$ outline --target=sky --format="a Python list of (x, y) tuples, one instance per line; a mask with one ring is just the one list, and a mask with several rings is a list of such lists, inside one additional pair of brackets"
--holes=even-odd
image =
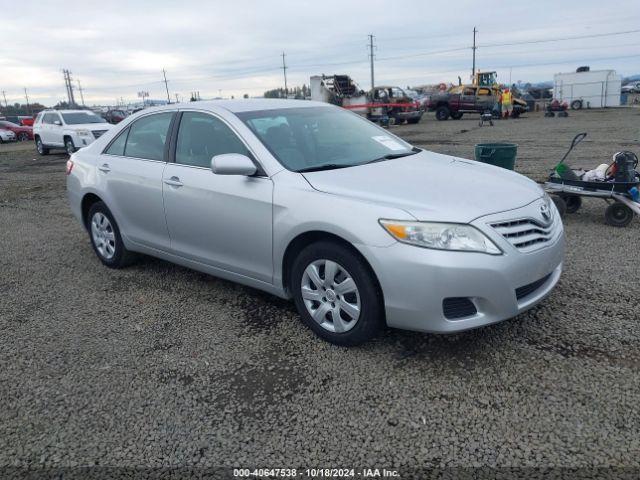
[(369, 0), (280, 1), (217, 0), (199, 1), (69, 1), (0, 0), (2, 41), (0, 45), (0, 87), (9, 103), (24, 102), (24, 87), (31, 101), (51, 105), (66, 98), (62, 69), (70, 69), (75, 87), (80, 79), (86, 104), (114, 105), (119, 99), (136, 103), (138, 91), (148, 91), (152, 99), (167, 99), (162, 70), (166, 70), (170, 98), (188, 99), (191, 91), (199, 91), (201, 98), (259, 96), (266, 90), (284, 86), (281, 54), (285, 53), (288, 87), (308, 83), (312, 74), (348, 74), (364, 89), (370, 88), (368, 34), (374, 35), (375, 83), (403, 86), (456, 82), (459, 75), (466, 82), (471, 74), (473, 27), (477, 27), (477, 68), (497, 71), (501, 83), (552, 80), (554, 73), (574, 71), (577, 66), (590, 65), (592, 69), (614, 69), (623, 75), (640, 74), (640, 2), (636, 0), (493, 1)]

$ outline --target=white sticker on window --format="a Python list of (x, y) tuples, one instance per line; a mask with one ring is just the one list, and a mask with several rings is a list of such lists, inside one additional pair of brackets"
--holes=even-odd
[(407, 149), (401, 144), (395, 140), (388, 136), (383, 135), (381, 136), (374, 136), (371, 138), (391, 150), (395, 151)]

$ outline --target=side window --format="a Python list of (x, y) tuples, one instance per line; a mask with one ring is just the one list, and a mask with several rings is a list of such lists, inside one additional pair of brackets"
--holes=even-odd
[(187, 165), (209, 168), (213, 156), (229, 153), (237, 153), (250, 156), (246, 147), (233, 131), (220, 120), (210, 115), (196, 112), (185, 112), (182, 116), (178, 133), (176, 152), (176, 163)]
[(475, 96), (475, 89), (471, 88), (465, 88), (463, 94), (463, 95), (468, 96)]
[(111, 155), (124, 156), (125, 146), (130, 128), (127, 128), (121, 132), (111, 144), (108, 148), (104, 153)]
[(53, 123), (55, 119), (55, 114), (51, 113), (46, 113), (43, 118), (43, 123), (46, 124), (53, 124)]
[(124, 155), (130, 157), (154, 160), (163, 161), (164, 157), (165, 143), (168, 138), (168, 132), (172, 117), (174, 112), (167, 112), (146, 116), (136, 121), (129, 128), (129, 132), (124, 152)]

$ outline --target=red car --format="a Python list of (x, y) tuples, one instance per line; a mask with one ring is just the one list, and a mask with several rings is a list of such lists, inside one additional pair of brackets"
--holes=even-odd
[(18, 141), (33, 140), (33, 128), (30, 126), (21, 126), (9, 121), (4, 120), (0, 120), (0, 128), (14, 132)]

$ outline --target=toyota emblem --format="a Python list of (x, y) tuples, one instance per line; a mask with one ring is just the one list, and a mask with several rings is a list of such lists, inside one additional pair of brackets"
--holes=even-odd
[(545, 203), (540, 206), (540, 212), (542, 216), (543, 219), (548, 222), (551, 218), (551, 211), (549, 205)]

